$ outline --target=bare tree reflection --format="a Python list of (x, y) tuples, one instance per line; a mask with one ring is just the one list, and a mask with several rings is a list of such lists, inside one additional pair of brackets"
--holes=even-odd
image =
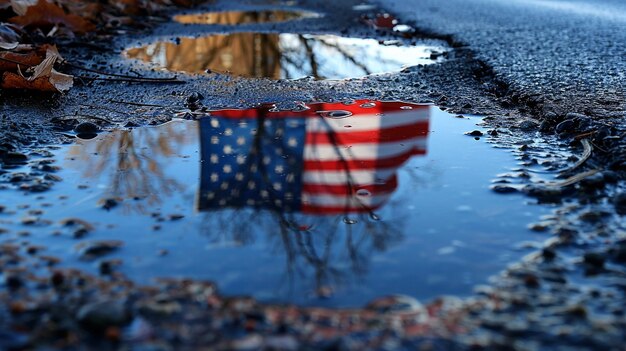
[[(130, 49), (126, 51), (128, 57), (154, 63), (169, 70), (196, 73), (202, 73), (208, 70), (215, 72), (229, 73), (238, 76), (253, 78), (266, 77), (273, 79), (285, 78), (290, 79), (309, 76), (317, 79), (338, 78), (369, 75), (381, 67), (388, 69), (399, 69), (406, 63), (407, 57), (376, 54), (371, 46), (359, 46), (354, 39), (341, 38), (329, 35), (314, 36), (310, 35), (242, 32), (225, 35), (218, 34), (197, 38), (181, 38), (178, 43), (160, 42), (143, 47)], [(214, 13), (206, 15), (206, 20), (212, 24), (230, 25), (240, 23), (287, 20), (292, 18), (292, 13), (262, 11), (257, 13), (237, 12)], [(184, 24), (199, 19), (192, 15), (184, 16)], [(402, 56), (415, 56), (415, 53)]]
[(190, 137), (188, 131), (179, 129), (172, 123), (155, 128), (141, 128), (134, 130), (119, 130), (92, 141), (80, 142), (71, 148), (70, 155), (80, 159), (81, 165), (85, 170), (83, 174), (84, 178), (91, 178), (98, 179), (104, 175), (109, 179), (107, 183), (106, 197), (125, 199), (141, 199), (145, 201), (125, 202), (127, 209), (142, 212), (149, 206), (153, 206), (161, 203), (162, 199), (183, 188), (175, 178), (165, 175), (163, 162), (167, 162), (167, 158), (176, 154), (181, 146), (195, 140), (195, 136)]

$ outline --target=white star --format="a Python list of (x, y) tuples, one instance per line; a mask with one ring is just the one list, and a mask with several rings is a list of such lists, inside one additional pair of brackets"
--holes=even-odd
[(229, 186), (228, 182), (222, 182), (220, 187), (222, 190), (226, 190), (230, 187)]
[(271, 161), (271, 158), (269, 156), (265, 156), (262, 161), (264, 165), (269, 165)]
[(237, 144), (240, 145), (244, 145), (246, 141), (247, 140), (243, 137), (238, 137), (237, 140)]
[(238, 155), (236, 159), (237, 164), (241, 165), (245, 163), (246, 157), (242, 155)]
[(288, 140), (288, 145), (291, 147), (296, 147), (298, 146), (298, 142), (297, 141), (294, 137), (290, 137)]
[(211, 181), (213, 182), (217, 182), (219, 179), (219, 175), (216, 173), (212, 173), (210, 177)]
[(224, 131), (224, 135), (227, 136), (231, 136), (233, 134), (233, 130), (230, 128), (226, 128)]
[(212, 136), (211, 139), (211, 144), (219, 144), (219, 138), (216, 136)]
[(218, 128), (219, 126), (219, 121), (215, 118), (211, 118), (211, 119), (210, 123), (213, 128)]
[(207, 197), (208, 200), (212, 200), (215, 196), (215, 193), (213, 192), (208, 192), (206, 197)]
[(273, 186), (274, 190), (279, 191), (281, 191), (282, 187), (282, 184), (278, 183), (274, 183)]
[(252, 206), (256, 205), (255, 204), (255, 201), (252, 199), (248, 199), (247, 201), (247, 205)]
[(223, 166), (223, 172), (226, 174), (228, 174), (232, 172), (232, 166), (227, 164)]
[(211, 154), (210, 157), (210, 162), (214, 164), (217, 164), (219, 162), (219, 158), (217, 154)]
[(295, 181), (295, 177), (293, 173), (289, 173), (286, 177), (286, 179), (285, 177), (287, 183), (293, 183)]
[(282, 174), (284, 171), (284, 167), (281, 165), (277, 165), (275, 168), (275, 172), (278, 174)]
[(256, 187), (256, 183), (253, 181), (249, 181), (248, 184), (248, 189), (250, 190), (254, 190)]
[(237, 173), (236, 172), (235, 179), (239, 181), (243, 180), (244, 177), (243, 173), (239, 173), (241, 172)]
[(223, 149), (224, 154), (228, 155), (232, 153), (233, 151), (233, 149), (231, 145), (225, 145)]
[(265, 198), (269, 197), (269, 195), (268, 191), (264, 190), (263, 189), (260, 193), (261, 197)]

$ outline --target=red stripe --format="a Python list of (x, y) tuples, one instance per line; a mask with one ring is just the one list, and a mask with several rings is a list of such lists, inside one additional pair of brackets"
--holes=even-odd
[(387, 180), (382, 184), (365, 184), (367, 185), (354, 184), (351, 188), (348, 184), (334, 185), (320, 184), (306, 183), (302, 185), (302, 193), (315, 194), (340, 195), (353, 195), (359, 190), (367, 190), (373, 195), (380, 195), (384, 193), (392, 193), (398, 186), (397, 176), (394, 174), (391, 178)]
[(398, 168), (412, 156), (417, 155), (426, 155), (426, 149), (416, 149), (410, 150), (397, 156), (379, 159), (355, 159), (335, 160), (326, 161), (314, 160), (305, 160), (303, 165), (304, 171), (345, 171), (347, 168), (349, 171), (364, 170), (371, 170), (387, 168)]
[[(245, 109), (236, 109), (214, 110), (210, 111), (212, 116), (223, 118), (238, 119), (251, 119), (258, 118), (262, 116), (269, 119), (319, 117), (318, 111), (344, 110), (351, 112), (353, 115), (394, 112), (402, 111), (407, 112), (401, 107), (410, 106), (414, 110), (426, 110), (430, 108), (428, 105), (420, 105), (411, 103), (397, 102), (378, 102), (367, 100), (357, 100), (354, 104), (346, 105), (342, 103), (312, 103), (306, 105), (311, 109), (303, 111), (286, 111), (270, 112), (274, 105), (272, 104), (263, 104), (255, 108)], [(363, 103), (375, 102), (376, 106), (371, 108), (360, 107)]]
[(412, 139), (418, 136), (427, 136), (429, 129), (429, 121), (419, 121), (413, 123), (394, 127), (361, 131), (351, 131), (347, 127), (345, 132), (328, 131), (320, 132), (306, 132), (306, 145), (320, 145), (324, 144), (339, 145), (347, 145), (363, 143), (375, 143), (403, 141), (408, 139)]

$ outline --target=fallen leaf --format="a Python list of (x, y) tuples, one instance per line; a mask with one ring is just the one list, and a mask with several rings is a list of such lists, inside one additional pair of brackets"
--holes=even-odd
[(94, 30), (96, 26), (79, 16), (72, 14), (68, 14), (61, 8), (55, 4), (49, 3), (45, 0), (38, 0), (37, 4), (27, 7), (26, 14), (10, 18), (9, 22), (20, 25), (27, 28), (32, 27), (44, 29), (48, 30), (57, 25), (65, 26), (73, 32), (81, 34)]
[(16, 27), (12, 25), (5, 23), (0, 23), (0, 48), (6, 50), (12, 50), (16, 48), (20, 41), (21, 35)]
[(53, 67), (56, 62), (62, 60), (55, 46), (50, 46), (46, 52), (46, 58), (39, 64), (31, 69), (32, 75), (28, 77), (24, 76), (19, 68), (17, 73), (11, 72), (4, 72), (1, 87), (5, 89), (23, 89), (56, 92), (64, 92), (70, 89), (73, 85), (73, 77), (56, 71)]
[(0, 52), (0, 71), (18, 71), (18, 64), (15, 62), (19, 62), (22, 67), (26, 68), (38, 65), (42, 62), (43, 58), (38, 52), (34, 51), (30, 51), (25, 53), (5, 52)]
[(18, 15), (22, 15), (26, 14), (28, 7), (33, 6), (37, 3), (37, 0), (10, 0), (10, 4), (14, 12)]

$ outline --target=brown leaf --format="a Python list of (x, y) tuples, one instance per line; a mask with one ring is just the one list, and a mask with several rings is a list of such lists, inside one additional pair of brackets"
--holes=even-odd
[(31, 81), (24, 77), (18, 74), (11, 72), (4, 72), (2, 82), (0, 86), (4, 89), (23, 89), (43, 91), (55, 92), (59, 91), (52, 84), (47, 77), (41, 77)]
[(30, 51), (22, 54), (21, 53), (9, 52), (0, 52), (0, 71), (17, 71), (17, 67), (18, 65), (14, 62), (19, 62), (24, 69), (29, 67), (38, 65), (42, 62), (43, 58), (40, 54), (35, 51)]
[(26, 13), (23, 15), (10, 18), (8, 22), (18, 24), (24, 27), (34, 27), (48, 30), (57, 25), (62, 25), (76, 33), (81, 34), (94, 30), (95, 26), (81, 17), (73, 14), (66, 14), (64, 10), (55, 4), (49, 3), (45, 0), (39, 0), (36, 5), (28, 7)]
[(55, 46), (49, 46), (46, 52), (46, 58), (36, 66), (30, 69), (33, 73), (30, 77), (26, 78), (18, 67), (18, 73), (8, 72), (4, 72), (2, 82), (0, 86), (5, 89), (24, 89), (55, 92), (63, 92), (69, 90), (73, 85), (73, 76), (60, 73), (54, 70), (54, 64), (61, 59)]

